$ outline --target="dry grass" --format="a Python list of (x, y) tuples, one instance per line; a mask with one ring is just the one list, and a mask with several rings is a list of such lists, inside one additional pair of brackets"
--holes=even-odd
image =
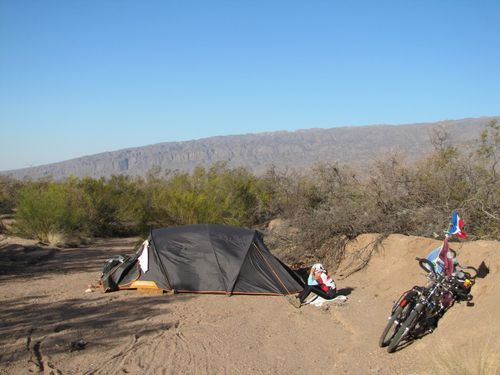
[(486, 339), (482, 339), (476, 338), (466, 345), (461, 346), (457, 348), (456, 345), (450, 347), (449, 343), (442, 343), (437, 350), (437, 354), (433, 359), (433, 373), (441, 375), (449, 374), (458, 375), (500, 375), (500, 342), (490, 334)]
[(68, 240), (67, 236), (63, 233), (59, 232), (49, 232), (47, 235), (47, 240), (49, 244), (54, 246), (63, 247), (68, 244)]

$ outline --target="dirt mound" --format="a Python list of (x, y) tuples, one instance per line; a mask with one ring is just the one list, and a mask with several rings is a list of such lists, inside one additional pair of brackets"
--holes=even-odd
[[(349, 297), (347, 303), (325, 305), (322, 309), (307, 305), (297, 310), (283, 297), (199, 295), (189, 294), (167, 295), (145, 295), (135, 291), (125, 291), (107, 294), (88, 286), (99, 278), (103, 260), (115, 254), (130, 254), (137, 242), (136, 238), (99, 241), (87, 248), (61, 249), (31, 248), (37, 244), (19, 243), (10, 239), (0, 244), (0, 262), (7, 272), (0, 279), (0, 373), (14, 374), (32, 372), (82, 374), (165, 373), (220, 374), (297, 374), (306, 372), (360, 374), (415, 374), (498, 373), (500, 325), (495, 320), (499, 314), (500, 243), (487, 241), (451, 243), (461, 262), (477, 267), (484, 261), (490, 272), (473, 287), (474, 305), (456, 304), (443, 317), (435, 331), (394, 354), (378, 348), (377, 343), (393, 303), (404, 290), (425, 282), (425, 277), (414, 258), (423, 256), (442, 242), (423, 238), (395, 235), (384, 238), (374, 234), (361, 236), (351, 243), (336, 275), (338, 288)], [(22, 256), (25, 247), (37, 262), (26, 262)]]
[[(495, 361), (495, 366), (500, 366), (500, 340), (500, 325), (497, 320), (500, 310), (500, 244), (495, 241), (478, 241), (474, 242), (451, 242), (450, 247), (456, 251), (460, 264), (472, 266), (481, 271), (472, 290), (473, 303), (465, 303), (455, 304), (442, 318), (435, 333), (427, 336), (415, 346), (418, 351), (427, 354), (433, 350), (448, 359), (442, 364), (438, 356), (436, 366), (442, 366), (444, 372), (455, 370), (465, 366), (472, 373), (480, 373), (480, 366), (493, 366), (489, 361)], [(412, 236), (392, 235), (380, 242), (380, 235), (369, 234), (360, 236), (348, 246), (346, 256), (339, 269), (339, 275), (344, 275), (346, 281), (364, 284), (363, 289), (374, 296), (374, 301), (386, 305), (388, 311), (391, 304), (401, 293), (415, 285), (425, 285), (425, 273), (418, 265), (415, 257), (424, 257), (433, 249), (441, 245), (441, 241)], [(365, 265), (363, 269), (353, 274), (352, 270)]]

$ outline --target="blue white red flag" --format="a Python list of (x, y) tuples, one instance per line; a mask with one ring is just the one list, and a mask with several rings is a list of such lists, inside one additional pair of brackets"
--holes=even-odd
[(468, 234), (464, 232), (462, 228), (463, 228), (464, 223), (462, 219), (461, 219), (456, 211), (454, 211), (453, 214), (452, 219), (450, 223), (450, 228), (448, 232), (451, 235), (456, 235), (461, 238), (466, 238)]

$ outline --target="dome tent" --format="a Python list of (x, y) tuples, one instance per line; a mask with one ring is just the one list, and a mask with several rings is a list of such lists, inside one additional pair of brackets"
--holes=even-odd
[(259, 232), (242, 228), (215, 224), (196, 224), (158, 229), (152, 230), (148, 238), (134, 255), (107, 267), (103, 273), (101, 280), (105, 291), (124, 289), (151, 288), (179, 292), (240, 294), (258, 294), (279, 295), (292, 294), (303, 290), (302, 281), (294, 272), (273, 255), (265, 245)]

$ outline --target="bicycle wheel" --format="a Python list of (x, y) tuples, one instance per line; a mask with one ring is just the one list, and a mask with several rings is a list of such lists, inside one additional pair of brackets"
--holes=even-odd
[(390, 318), (379, 340), (379, 347), (383, 347), (387, 346), (396, 333), (406, 314), (409, 305), (408, 304), (403, 307), (399, 305)]
[(406, 335), (415, 324), (418, 313), (417, 309), (413, 309), (405, 321), (401, 325), (391, 341), (388, 346), (387, 351), (390, 353), (394, 352), (400, 342)]

